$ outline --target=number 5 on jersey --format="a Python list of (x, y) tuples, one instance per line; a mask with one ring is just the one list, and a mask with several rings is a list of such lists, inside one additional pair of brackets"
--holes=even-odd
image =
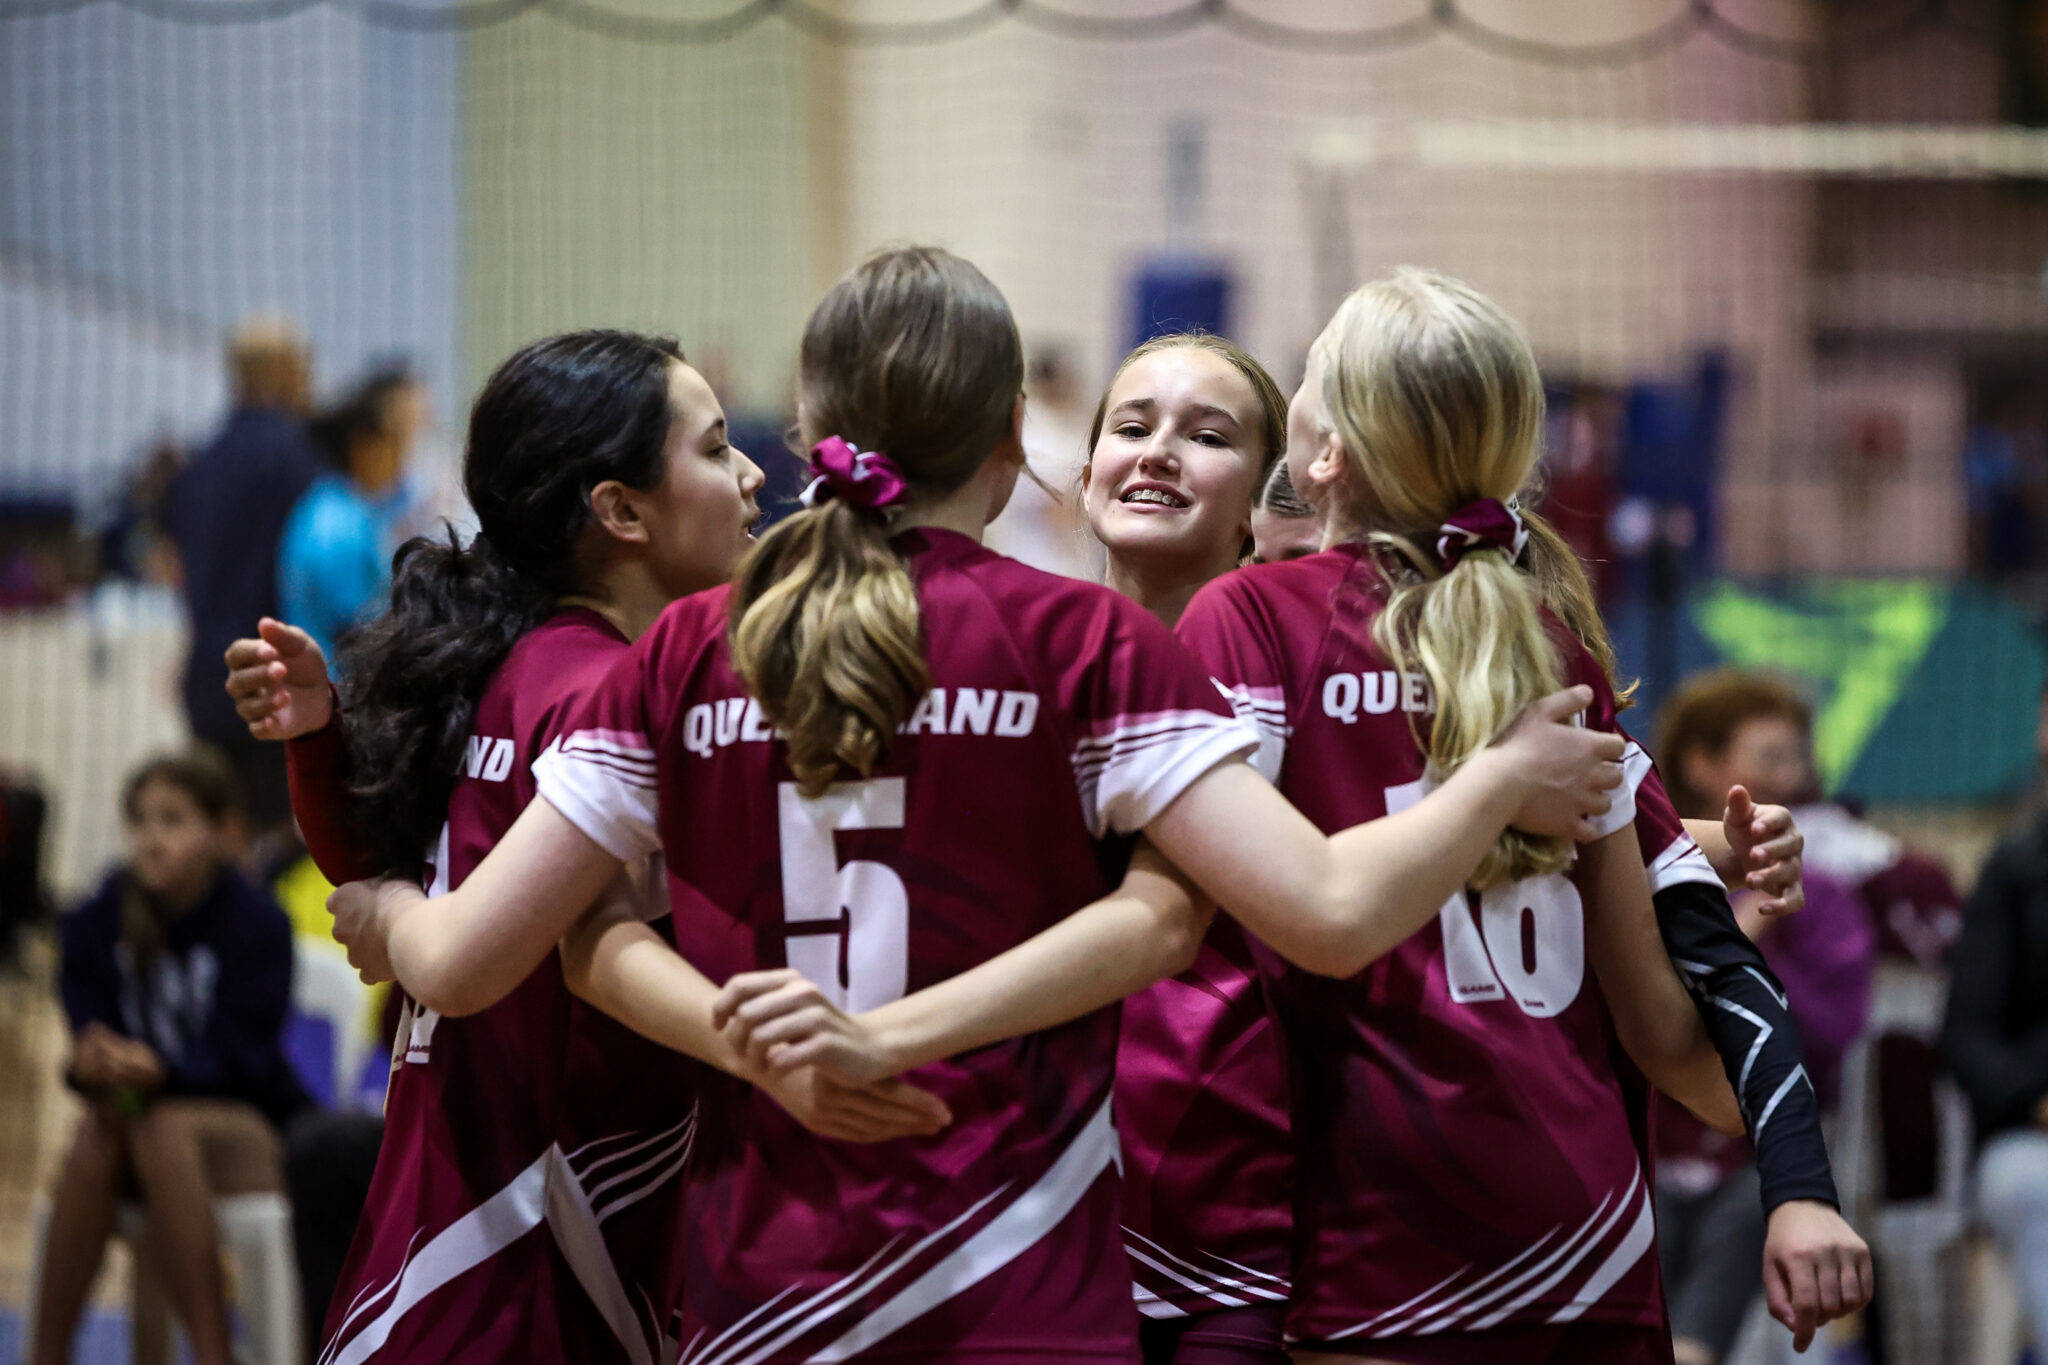
[(780, 783), (778, 797), (786, 960), (843, 1010), (853, 1014), (894, 1001), (906, 992), (909, 915), (907, 890), (899, 875), (886, 865), (865, 859), (839, 863), (834, 835), (840, 830), (901, 829), (905, 822), (905, 778), (895, 777), (832, 784), (818, 797), (804, 797), (795, 783)]
[[(1474, 899), (1462, 893), (1449, 899), (1440, 911), (1447, 987), (1452, 1001), (1466, 1006), (1510, 997), (1531, 1018), (1553, 1018), (1576, 999), (1584, 979), (1584, 908), (1576, 886), (1561, 874), (1533, 877), (1490, 889)], [(1390, 816), (1417, 804), (1428, 791), (1423, 780), (1385, 789), (1386, 810)]]

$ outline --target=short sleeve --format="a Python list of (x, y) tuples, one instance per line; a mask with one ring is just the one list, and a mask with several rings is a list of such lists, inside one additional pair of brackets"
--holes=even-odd
[(1239, 720), (1256, 732), (1258, 744), (1252, 764), (1268, 781), (1277, 782), (1291, 734), (1285, 683), (1276, 636), (1250, 594), (1240, 591), (1234, 575), (1217, 580), (1197, 593), (1180, 620), (1175, 634), (1210, 677)]
[[(1723, 882), (1699, 846), (1687, 832), (1653, 763), (1643, 774), (1635, 790), (1635, 825), (1640, 849), (1653, 895), (1674, 886), (1693, 882), (1720, 889)], [(1628, 758), (1643, 752), (1632, 740)]]
[(1608, 674), (1583, 644), (1560, 625), (1553, 625), (1553, 635), (1564, 655), (1567, 685), (1587, 685), (1595, 694), (1594, 704), (1581, 716), (1582, 723), (1602, 731), (1621, 734), (1627, 743), (1622, 760), (1622, 785), (1612, 793), (1610, 810), (1593, 820), (1594, 838), (1604, 838), (1636, 822), (1638, 789), (1653, 767), (1648, 753), (1623, 731), (1618, 721), (1619, 705)]
[(1077, 722), (1071, 761), (1088, 829), (1097, 837), (1140, 831), (1195, 781), (1222, 762), (1249, 757), (1257, 743), (1185, 648), (1152, 615), (1111, 593), (1089, 593), (1089, 610), (1072, 614), (1086, 637), (1051, 643), (1076, 664), (1062, 668), (1058, 685), (1062, 710)]
[(655, 729), (648, 721), (662, 662), (675, 638), (672, 606), (564, 717), (556, 740), (533, 762), (537, 792), (577, 828), (622, 862), (633, 862), (658, 850), (658, 786)]

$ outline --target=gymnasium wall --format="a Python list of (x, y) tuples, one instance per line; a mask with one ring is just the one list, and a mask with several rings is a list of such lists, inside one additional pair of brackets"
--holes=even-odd
[[(242, 314), (278, 308), (303, 322), (315, 343), (318, 377), (331, 388), (377, 357), (402, 352), (419, 362), (444, 411), (457, 397), (457, 38), (375, 28), (327, 6), (252, 25), (173, 23), (107, 4), (6, 21), (0, 50), (0, 275), (9, 363), (0, 369), (0, 491), (104, 496), (142, 445), (162, 430), (195, 439), (217, 419), (219, 335)], [(83, 329), (108, 340), (90, 350), (57, 350), (50, 338)], [(199, 388), (163, 381), (163, 366), (212, 372)], [(45, 331), (28, 316), (62, 316)]]
[(820, 57), (815, 45), (780, 23), (764, 23), (732, 39), (708, 44), (637, 44), (536, 14), (474, 32), (464, 41), (462, 100), (465, 386), (472, 393), (495, 363), (521, 343), (554, 331), (599, 324), (674, 333), (698, 362), (729, 371), (741, 401), (774, 404), (788, 385), (796, 335), (820, 285), (806, 275), (806, 242), (818, 209), (805, 179), (805, 90)]

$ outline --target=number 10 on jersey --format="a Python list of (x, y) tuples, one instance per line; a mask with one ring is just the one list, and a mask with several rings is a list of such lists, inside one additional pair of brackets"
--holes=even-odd
[[(1440, 911), (1447, 989), (1454, 1003), (1469, 1005), (1508, 998), (1530, 1017), (1550, 1019), (1576, 1000), (1583, 981), (1585, 948), (1583, 904), (1577, 888), (1566, 876), (1551, 874), (1492, 888), (1473, 899), (1462, 893), (1448, 900)], [(1417, 804), (1428, 791), (1423, 780), (1385, 789), (1386, 812), (1391, 815)]]
[(907, 987), (909, 909), (907, 891), (901, 878), (891, 867), (867, 859), (839, 863), (834, 835), (840, 830), (901, 829), (905, 821), (905, 778), (894, 777), (832, 784), (818, 797), (805, 797), (794, 783), (780, 783), (778, 814), (787, 965), (803, 974), (840, 1008), (852, 1014), (900, 999)]

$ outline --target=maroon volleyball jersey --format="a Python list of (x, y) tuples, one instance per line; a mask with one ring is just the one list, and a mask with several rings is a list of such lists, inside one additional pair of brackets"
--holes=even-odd
[[(1286, 1064), (1295, 1145), (1295, 1254), (1288, 1333), (1293, 1340), (1342, 1343), (1370, 1354), (1369, 1339), (1573, 1320), (1652, 1325), (1662, 1322), (1650, 1194), (1614, 1062), (1612, 1023), (1585, 966), (1583, 908), (1577, 883), (1560, 874), (1450, 900), (1436, 920), (1356, 977), (1337, 981), (1297, 970), (1254, 945)], [(1426, 792), (1416, 727), (1426, 725), (1433, 705), (1426, 679), (1389, 668), (1370, 632), (1384, 601), (1385, 581), (1371, 554), (1355, 544), (1285, 564), (1254, 566), (1211, 583), (1190, 604), (1179, 633), (1262, 734), (1257, 763), (1310, 819), (1329, 832), (1406, 808)], [(1613, 692), (1586, 650), (1555, 621), (1550, 622), (1570, 680), (1591, 683), (1598, 698), (1591, 723), (1613, 726)], [(1605, 834), (1630, 823), (1647, 757), (1631, 748), (1625, 785), (1600, 827)]]
[[(1117, 1111), (1125, 1158), (1125, 1236), (1137, 1306), (1147, 1317), (1170, 1318), (1288, 1299), (1292, 1245), (1293, 1152), (1283, 1065), (1246, 931), (1220, 911), (1193, 966), (1126, 1000), (1117, 1072)], [(1635, 831), (1653, 892), (1689, 880), (1720, 886), (1718, 876), (1683, 826), (1653, 766), (1636, 789)], [(1271, 722), (1285, 730), (1285, 709), (1269, 707)], [(1260, 710), (1248, 693), (1241, 699), (1248, 716)]]
[(1640, 770), (1640, 779), (1635, 786), (1635, 821), (1639, 847), (1653, 893), (1684, 883), (1698, 883), (1721, 889), (1725, 885), (1707, 857), (1687, 831), (1654, 765), (1647, 765), (1647, 755), (1631, 740), (1628, 755), (1632, 779), (1635, 771)]
[(1117, 1065), (1117, 1113), (1124, 1140), (1124, 1237), (1137, 1308), (1151, 1318), (1169, 1318), (1288, 1300), (1292, 1223), (1292, 1152), (1284, 1076), (1249, 938), (1236, 921), (1219, 911), (1192, 967), (1127, 999)]
[[(732, 667), (726, 636), (730, 594), (724, 589), (674, 603), (599, 689), (540, 773), (543, 797), (621, 859), (661, 848), (674, 875), (674, 933), (681, 953), (718, 981), (746, 969), (796, 966), (849, 1010), (867, 1009), (952, 976), (1029, 938), (1112, 888), (1119, 873), (1104, 838), (1140, 829), (1210, 767), (1248, 755), (1255, 742), (1198, 666), (1155, 619), (1113, 592), (1018, 565), (952, 532), (920, 529), (896, 537), (920, 600), (931, 686), (875, 771), (805, 797), (792, 779), (784, 749)], [(950, 1105), (956, 1121), (938, 1136), (864, 1145), (818, 1139), (755, 1091), (711, 1101), (689, 1198), (683, 1360), (695, 1365), (808, 1360), (1131, 1360), (1137, 1334), (1119, 1236), (1118, 1143), (1110, 1112), (1118, 1013), (1114, 1008), (910, 1072)]]
[[(322, 1365), (485, 1360), (660, 1365), (673, 1351), (675, 1229), (696, 1124), (694, 1063), (632, 1033), (569, 994), (557, 955), (551, 954), (510, 996), (476, 1015), (446, 1019), (407, 1000), (394, 1045), (383, 1142), (367, 1202), (328, 1318)], [(559, 737), (566, 714), (626, 654), (626, 641), (602, 616), (576, 608), (539, 625), (515, 646), (480, 702), (431, 873), (436, 893), (458, 885), (500, 839), (536, 791), (532, 762)]]

